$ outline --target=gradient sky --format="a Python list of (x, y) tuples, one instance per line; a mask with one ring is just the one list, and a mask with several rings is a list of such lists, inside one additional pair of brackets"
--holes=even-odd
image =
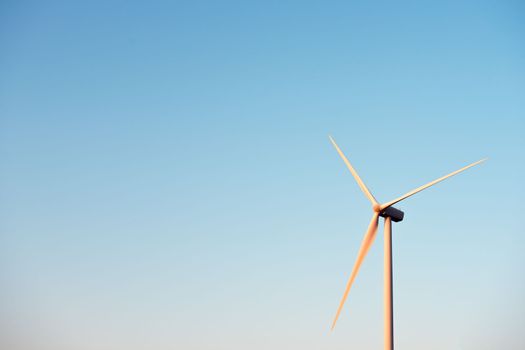
[(394, 292), (396, 343), (399, 349), (525, 349), (525, 275), (525, 232), (523, 228), (525, 104), (525, 7), (518, 1), (316, 1), (158, 1), (2, 1), (0, 13), (0, 343), (11, 349), (186, 349), (190, 350), (293, 349), (378, 349), (382, 348), (382, 234), (365, 262), (334, 333), (328, 331), (371, 213), (368, 203), (326, 137), (332, 133), (378, 200), (386, 201), (478, 159), (489, 157), (489, 161), (398, 204), (406, 220), (394, 226)]

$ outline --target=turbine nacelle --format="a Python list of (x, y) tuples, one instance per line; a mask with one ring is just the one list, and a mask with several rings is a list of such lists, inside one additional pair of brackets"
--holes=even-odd
[(397, 222), (399, 222), (403, 220), (404, 216), (404, 212), (398, 209), (391, 206), (379, 212), (379, 216), (383, 217), (385, 218), (390, 217), (392, 221)]
[(385, 208), (380, 204), (378, 203), (374, 203), (372, 207), (373, 211), (379, 215), (380, 216), (386, 218), (386, 217), (390, 217), (394, 222), (398, 222), (402, 221), (404, 216), (404, 212), (395, 208), (391, 206), (389, 206)]

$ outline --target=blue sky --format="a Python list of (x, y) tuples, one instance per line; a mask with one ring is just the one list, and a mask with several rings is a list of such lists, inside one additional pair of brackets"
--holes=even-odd
[(525, 320), (525, 281), (523, 277), (525, 236), (520, 217), (524, 189), (525, 64), (523, 5), (513, 1), (365, 2), (212, 2), (8, 1), (0, 5), (0, 223), (0, 342), (29, 349), (309, 349), (378, 348), (382, 347), (382, 238), (380, 234), (358, 277), (335, 332), (328, 330), (370, 216), (369, 205), (327, 139), (333, 135), (377, 198), (383, 202), (485, 156), (489, 161), (398, 204), (407, 218), (394, 226), (394, 251), (396, 344), (402, 349), (523, 349), (525, 338), (520, 326)]

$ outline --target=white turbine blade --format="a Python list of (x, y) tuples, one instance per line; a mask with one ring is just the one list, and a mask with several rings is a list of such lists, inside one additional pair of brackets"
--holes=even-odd
[(333, 330), (335, 326), (347, 297), (358, 272), (361, 265), (369, 250), (373, 243), (376, 236), (378, 225), (378, 213), (375, 211), (371, 220), (367, 231), (365, 234), (356, 260), (351, 274), (346, 286), (343, 296), (341, 300), (334, 319), (331, 328)]
[(483, 162), (489, 158), (484, 159), (480, 160), (464, 167), (460, 169), (449, 174), (439, 178), (425, 185), (419, 187), (394, 200), (381, 205), (379, 210), (383, 210), (391, 206), (396, 203), (401, 201), (419, 192), (440, 182), (459, 173)]
[(329, 138), (331, 142), (343, 160), (355, 179), (363, 192), (372, 203), (373, 205), (377, 205), (378, 203), (377, 201), (371, 193), (349, 161), (346, 157), (342, 151), (338, 146), (335, 141), (330, 135)]

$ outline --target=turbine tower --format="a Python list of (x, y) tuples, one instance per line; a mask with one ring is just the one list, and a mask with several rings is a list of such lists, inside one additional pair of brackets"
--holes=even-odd
[(403, 220), (404, 212), (393, 207), (393, 205), (423, 190), (478, 164), (485, 162), (486, 158), (471, 164), (417, 188), (389, 202), (382, 204), (379, 203), (369, 190), (333, 138), (329, 136), (331, 142), (357, 182), (362, 191), (372, 204), (373, 215), (360, 247), (355, 263), (338, 308), (332, 324), (331, 329), (333, 330), (336, 324), (348, 295), (362, 263), (373, 243), (377, 233), (379, 216), (384, 218), (384, 350), (394, 350), (393, 319), (393, 296), (392, 265), (392, 222), (399, 222)]

